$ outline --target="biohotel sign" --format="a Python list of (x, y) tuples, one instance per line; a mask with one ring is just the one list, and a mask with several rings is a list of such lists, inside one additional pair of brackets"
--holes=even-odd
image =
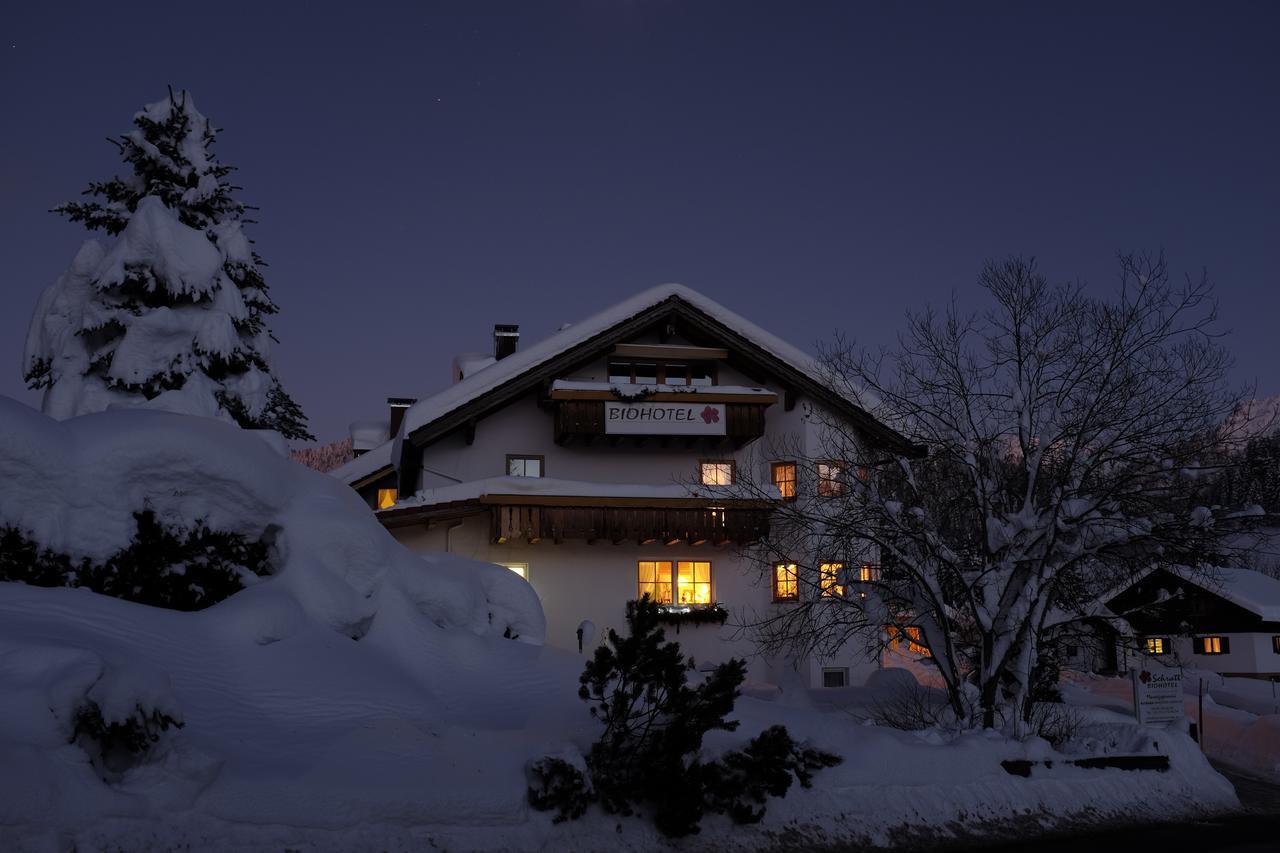
[(643, 402), (625, 403), (605, 402), (605, 434), (638, 435), (726, 435), (725, 406), (721, 403)]

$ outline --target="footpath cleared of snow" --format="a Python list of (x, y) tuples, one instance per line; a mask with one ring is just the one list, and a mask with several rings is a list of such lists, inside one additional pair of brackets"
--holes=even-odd
[[(210, 526), (255, 536), (273, 530), (277, 572), (217, 605), (195, 613), (160, 610), (75, 589), (45, 589), (0, 582), (0, 851), (400, 851), (431, 849), (502, 851), (641, 851), (667, 846), (644, 820), (591, 812), (583, 820), (558, 825), (526, 805), (525, 762), (546, 754), (587, 749), (599, 728), (575, 693), (584, 657), (541, 646), (541, 611), (527, 584), (506, 569), (442, 556), (424, 559), (398, 546), (346, 486), (279, 457), (255, 436), (213, 421), (140, 411), (106, 412), (59, 423), (0, 399), (0, 525), (18, 526), (43, 544), (73, 553), (99, 556), (128, 541), (131, 513), (145, 504), (169, 522), (206, 518)], [(763, 823), (742, 829), (717, 816), (704, 820), (703, 835), (678, 843), (681, 850), (765, 849), (787, 844), (888, 844), (925, 835), (979, 834), (991, 826), (1057, 825), (1062, 821), (1165, 820), (1233, 807), (1235, 795), (1183, 734), (1142, 729), (1100, 710), (1078, 751), (1169, 754), (1172, 766), (1166, 774), (1068, 767), (1042, 740), (1011, 741), (982, 733), (905, 732), (877, 727), (801, 693), (739, 700), (740, 731), (710, 737), (708, 752), (734, 747), (775, 722), (846, 761), (817, 775), (815, 787), (771, 802)], [(153, 759), (108, 784), (68, 735), (75, 704), (87, 696), (101, 701), (106, 717), (126, 715), (135, 704), (166, 710), (184, 723), (164, 735)], [(1054, 760), (1021, 779), (1000, 768), (1002, 759)]]

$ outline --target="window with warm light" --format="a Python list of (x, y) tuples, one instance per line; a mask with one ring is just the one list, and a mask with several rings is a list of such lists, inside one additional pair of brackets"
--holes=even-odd
[(544, 476), (544, 460), (543, 456), (525, 455), (516, 455), (508, 454), (507, 459), (507, 476), (538, 478)]
[(526, 580), (528, 580), (528, 563), (509, 563), (500, 563), (498, 564), (510, 570)]
[(1205, 636), (1196, 638), (1196, 650), (1198, 654), (1211, 655), (1225, 654), (1229, 653), (1229, 638), (1222, 636)]
[(734, 480), (734, 461), (705, 461), (700, 464), (701, 483), (704, 485), (721, 486), (731, 485)]
[(799, 599), (798, 574), (796, 563), (779, 562), (774, 564), (774, 572), (773, 595), (775, 601), (794, 601)]
[(822, 497), (836, 497), (844, 494), (845, 486), (842, 480), (842, 469), (840, 465), (834, 462), (820, 462), (816, 464), (817, 474), (817, 494)]
[(638, 598), (648, 594), (651, 600), (660, 604), (677, 604), (704, 605), (713, 603), (711, 584), (711, 563), (707, 561), (638, 561)]
[(1151, 655), (1163, 655), (1168, 653), (1170, 646), (1169, 638), (1159, 637), (1147, 637), (1144, 641), (1144, 649), (1146, 654)]
[(859, 582), (868, 583), (881, 581), (881, 571), (879, 566), (870, 564), (862, 564), (857, 571), (857, 578)]
[(793, 462), (774, 462), (771, 467), (771, 476), (773, 484), (778, 488), (783, 500), (794, 500), (797, 493), (797, 465)]
[(844, 562), (824, 562), (819, 565), (820, 594), (824, 597), (844, 597), (844, 588), (840, 576), (845, 566)]
[(925, 656), (932, 656), (929, 648), (924, 644), (922, 630), (919, 626), (906, 626), (903, 630), (908, 643), (908, 651), (914, 654)]
[(398, 489), (394, 488), (381, 488), (377, 490), (376, 505), (378, 510), (386, 509), (394, 506), (398, 498)]

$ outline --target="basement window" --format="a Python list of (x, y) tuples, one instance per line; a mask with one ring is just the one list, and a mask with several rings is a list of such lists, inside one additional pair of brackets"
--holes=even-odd
[(1229, 653), (1229, 638), (1224, 636), (1206, 636), (1196, 638), (1196, 654), (1211, 655), (1225, 654)]
[(528, 580), (528, 563), (520, 563), (508, 562), (497, 564), (510, 570), (524, 579)]
[(825, 688), (842, 688), (848, 686), (849, 676), (848, 668), (823, 668), (822, 673), (822, 686)]

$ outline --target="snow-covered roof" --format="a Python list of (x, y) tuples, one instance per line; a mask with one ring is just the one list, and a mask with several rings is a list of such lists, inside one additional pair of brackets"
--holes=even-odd
[(351, 460), (343, 465), (328, 472), (332, 476), (349, 485), (364, 479), (377, 472), (392, 465), (392, 452), (394, 445), (394, 441), (386, 441)]
[[(1212, 567), (1199, 572), (1185, 567), (1172, 567), (1167, 570), (1184, 580), (1259, 616), (1264, 622), (1280, 622), (1280, 580), (1250, 569), (1227, 567)], [(1106, 595), (1102, 600), (1108, 602), (1160, 568), (1153, 567), (1132, 581)]]
[(586, 342), (633, 317), (670, 299), (677, 298), (707, 314), (804, 375), (814, 377), (821, 375), (820, 365), (815, 358), (700, 293), (680, 284), (665, 284), (644, 291), (582, 321), (573, 324), (532, 345), (464, 378), (456, 384), (415, 404), (406, 412), (402, 427), (403, 434), (408, 435), (564, 352)]
[(500, 476), (423, 490), (402, 499), (386, 512), (413, 507), (433, 506), (464, 501), (476, 501), (488, 497), (552, 497), (667, 499), (748, 500), (764, 497), (780, 499), (775, 486), (762, 494), (758, 491), (750, 491), (738, 485), (712, 486), (697, 484), (635, 484), (569, 480), (537, 477)]

